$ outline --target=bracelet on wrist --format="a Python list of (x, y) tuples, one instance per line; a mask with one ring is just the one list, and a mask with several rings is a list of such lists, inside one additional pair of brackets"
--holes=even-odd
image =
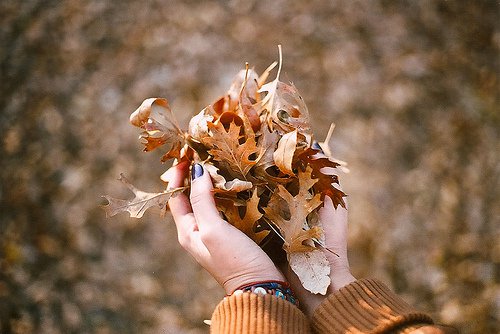
[(280, 281), (262, 281), (260, 282), (255, 282), (244, 285), (236, 289), (233, 293), (233, 295), (241, 294), (245, 292), (249, 292), (263, 295), (270, 294), (282, 299), (286, 300), (299, 307), (299, 300), (294, 296), (293, 292), (290, 287), (289, 283)]

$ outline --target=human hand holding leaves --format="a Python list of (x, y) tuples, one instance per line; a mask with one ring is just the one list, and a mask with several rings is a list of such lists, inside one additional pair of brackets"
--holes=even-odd
[[(197, 164), (195, 174), (201, 171), (202, 175), (198, 175), (192, 183), (189, 197), (183, 193), (169, 199), (169, 205), (177, 228), (179, 242), (223, 287), (226, 293), (230, 294), (240, 286), (253, 282), (265, 280), (283, 281), (284, 277), (271, 260), (258, 245), (239, 230), (221, 218), (214, 202), (211, 179), (201, 165)], [(187, 176), (189, 165), (185, 162), (171, 168), (167, 179), (171, 187), (177, 188), (181, 186)], [(256, 205), (252, 203), (247, 212), (248, 218), (258, 219), (258, 214), (251, 207)]]
[[(205, 165), (204, 169), (213, 181), (213, 202), (219, 212), (232, 226), (235, 231), (242, 231), (256, 247), (264, 245), (269, 238), (278, 238), (283, 241), (283, 246), (292, 269), (299, 277), (304, 287), (313, 293), (324, 294), (330, 284), (330, 263), (323, 250), (329, 247), (322, 242), (322, 237), (328, 223), (318, 224), (318, 210), (331, 198), (334, 208), (345, 207), (344, 193), (334, 185), (339, 181), (334, 169), (339, 165), (329, 157), (317, 157), (320, 150), (312, 147), (313, 139), (307, 107), (295, 86), (279, 81), (282, 64), (280, 47), (280, 59), (276, 78), (266, 84), (267, 78), (276, 64), (272, 64), (261, 76), (248, 67), (239, 73), (227, 93), (205, 108), (190, 120), (188, 131), (183, 131), (178, 125), (166, 99), (160, 98), (146, 99), (130, 118), (132, 124), (144, 130), (140, 137), (146, 152), (163, 147), (166, 151), (162, 158), (163, 162), (175, 157), (181, 163)], [(108, 213), (129, 212), (132, 217), (140, 217), (147, 208), (159, 205), (164, 211), (171, 189), (163, 193), (147, 195), (132, 187), (137, 199), (129, 201), (117, 200), (107, 196), (109, 203), (106, 209)], [(226, 242), (233, 244), (232, 237), (240, 238), (219, 224), (220, 234), (226, 234)], [(184, 175), (184, 181), (175, 184), (189, 184), (190, 180)]]

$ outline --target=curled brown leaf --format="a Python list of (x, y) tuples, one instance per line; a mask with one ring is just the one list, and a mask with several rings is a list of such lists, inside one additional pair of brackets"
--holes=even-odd
[(167, 152), (161, 160), (165, 161), (171, 158), (179, 158), (181, 150), (185, 143), (186, 134), (179, 127), (171, 110), (167, 100), (162, 98), (150, 98), (143, 101), (143, 103), (131, 114), (130, 119), (131, 124), (146, 130), (139, 136), (145, 147), (144, 150), (149, 151), (153, 150), (166, 144)]
[(108, 201), (107, 205), (103, 206), (107, 217), (111, 217), (122, 212), (129, 212), (131, 218), (141, 218), (147, 209), (154, 207), (158, 207), (163, 214), (165, 212), (168, 200), (173, 194), (183, 191), (184, 187), (166, 190), (158, 193), (149, 193), (138, 189), (129, 182), (123, 174), (121, 174), (119, 180), (134, 193), (135, 197), (129, 200), (117, 199), (107, 195), (103, 196)]

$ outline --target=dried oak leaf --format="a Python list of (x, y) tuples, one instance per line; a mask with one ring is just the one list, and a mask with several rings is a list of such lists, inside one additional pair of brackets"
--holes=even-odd
[(255, 101), (258, 97), (258, 89), (257, 82), (259, 77), (256, 72), (252, 69), (248, 69), (244, 70), (241, 70), (235, 77), (225, 97), (226, 98), (225, 111), (234, 111), (241, 102), (242, 95), (250, 99)]
[[(336, 168), (339, 164), (320, 154), (321, 151), (310, 147), (298, 155), (297, 163), (303, 171), (309, 165), (312, 170), (311, 177), (318, 180), (313, 187), (316, 193), (320, 193), (323, 200), (325, 195), (331, 198), (335, 208), (339, 205), (345, 208), (345, 203), (343, 199), (345, 195), (342, 191), (336, 188), (334, 184), (338, 184), (338, 176), (332, 173), (331, 169)], [(328, 172), (324, 170), (322, 171), (323, 168), (327, 168), (331, 170)]]
[(267, 168), (274, 165), (274, 153), (277, 147), (280, 137), (276, 131), (270, 132), (267, 126), (263, 126), (263, 129), (258, 141), (258, 145), (257, 145), (260, 150), (259, 155), (257, 159), (256, 165), (254, 169), (256, 170), (261, 168), (265, 170)]
[(289, 254), (289, 260), (290, 266), (299, 278), (304, 288), (313, 293), (325, 295), (327, 289), (331, 282), (329, 277), (330, 271), (330, 264), (323, 251), (318, 249), (310, 252), (293, 253)]
[(190, 123), (189, 121), (188, 131), (191, 137), (199, 141), (203, 138), (207, 136), (209, 132), (208, 127), (208, 122), (213, 122), (215, 117), (211, 113), (209, 107), (206, 107), (199, 113), (191, 118)]
[(258, 210), (259, 204), (259, 197), (257, 193), (257, 188), (253, 192), (252, 196), (246, 203), (246, 210), (243, 219), (240, 215), (238, 207), (234, 205), (225, 207), (224, 209), (224, 213), (230, 223), (244, 233), (258, 244), (260, 244), (262, 241), (270, 232), (269, 230), (263, 230), (256, 233), (256, 222), (264, 215)]
[(269, 171), (273, 169), (278, 169), (274, 161), (274, 154), (281, 136), (276, 131), (270, 132), (266, 124), (264, 125), (260, 136), (258, 142), (257, 146), (260, 150), (255, 166), (252, 170), (255, 177), (261, 181), (268, 183), (274, 187), (278, 184), (283, 184), (289, 182), (289, 177), (280, 177), (270, 174)]
[(214, 186), (214, 192), (238, 192), (250, 189), (254, 186), (251, 182), (241, 180), (236, 178), (232, 180), (227, 181), (225, 177), (219, 174), (219, 169), (212, 164), (207, 163), (203, 165), (209, 173), (212, 179)]
[(240, 102), (237, 109), (242, 116), (245, 123), (245, 130), (248, 132), (252, 131), (254, 133), (260, 130), (261, 126), (261, 123), (258, 110), (255, 106), (255, 100), (250, 98), (247, 94), (242, 94), (240, 98)]
[(209, 152), (213, 159), (222, 164), (234, 178), (245, 180), (250, 169), (255, 165), (256, 161), (253, 157), (259, 151), (256, 145), (255, 139), (252, 135), (239, 145), (240, 132), (240, 128), (232, 121), (227, 132), (222, 123), (218, 122), (214, 123), (209, 122), (208, 125), (211, 135), (202, 139), (203, 143), (210, 148)]
[(295, 153), (297, 142), (297, 129), (282, 136), (279, 141), (277, 149), (274, 151), (273, 156), (274, 161), (279, 170), (285, 174), (292, 176), (295, 176), (295, 174), (292, 167), (293, 159)]
[(221, 115), (226, 112), (233, 112), (240, 116), (244, 122), (245, 132), (255, 132), (259, 130), (261, 124), (258, 112), (254, 105), (260, 100), (260, 93), (258, 93), (258, 83), (259, 77), (253, 69), (249, 69), (247, 64), (246, 70), (241, 70), (235, 77), (229, 89), (224, 96), (221, 97), (210, 106), (216, 116)]
[(103, 206), (107, 217), (111, 217), (122, 212), (129, 212), (131, 218), (141, 218), (147, 209), (155, 206), (161, 209), (162, 215), (165, 213), (168, 199), (174, 194), (183, 191), (184, 187), (167, 190), (159, 193), (150, 193), (139, 190), (128, 181), (123, 174), (120, 174), (119, 180), (123, 183), (134, 193), (135, 197), (129, 200), (117, 199), (107, 195), (103, 196), (108, 201), (107, 205)]
[[(273, 194), (268, 205), (264, 210), (271, 223), (276, 226), (284, 239), (284, 243), (283, 247), (287, 253), (288, 259), (292, 268), (299, 278), (305, 288), (313, 293), (325, 294), (326, 290), (330, 283), (329, 274), (330, 268), (327, 260), (324, 254), (314, 247), (313, 239), (319, 239), (323, 233), (318, 225), (311, 228), (307, 228), (307, 216), (320, 205), (322, 202), (319, 194), (312, 196), (308, 190), (318, 181), (311, 178), (312, 168), (308, 167), (303, 173), (300, 169), (298, 173), (299, 185), (298, 195), (294, 196), (287, 191), (283, 186), (278, 185), (277, 189)], [(282, 205), (286, 205), (285, 209)]]
[(150, 98), (143, 101), (143, 103), (131, 114), (130, 119), (131, 124), (145, 130), (139, 137), (145, 146), (144, 151), (150, 151), (166, 144), (168, 152), (162, 158), (162, 162), (172, 158), (179, 158), (181, 149), (184, 145), (186, 135), (178, 126), (167, 100), (163, 98)]
[(310, 123), (308, 110), (304, 101), (293, 84), (287, 85), (279, 80), (279, 76), (281, 71), (282, 59), (281, 47), (279, 47), (279, 54), (280, 58), (278, 70), (276, 78), (272, 81), (265, 84), (259, 89), (259, 93), (267, 93), (259, 104), (261, 109), (267, 111), (267, 123), (272, 130), (276, 129), (282, 134), (291, 132), (296, 129), (301, 135), (305, 137), (306, 143), (310, 146), (312, 139), (312, 131), (310, 127)]
[[(307, 168), (305, 172), (299, 171), (298, 177), (299, 179), (299, 192), (295, 197), (287, 191), (285, 187), (278, 185), (277, 189), (273, 194), (267, 207), (264, 209), (267, 216), (278, 228), (284, 239), (284, 248), (288, 253), (295, 252), (312, 251), (314, 247), (303, 243), (303, 242), (320, 236), (320, 229), (314, 229), (304, 230), (304, 224), (308, 215), (322, 203), (319, 193), (313, 196), (309, 193), (309, 189), (318, 181), (311, 178), (312, 168)], [(283, 203), (287, 205), (283, 209)], [(291, 216), (287, 220), (285, 216)]]

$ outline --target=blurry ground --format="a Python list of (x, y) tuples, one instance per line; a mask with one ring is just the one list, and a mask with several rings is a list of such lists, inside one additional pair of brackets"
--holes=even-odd
[(323, 139), (332, 120), (337, 124), (333, 148), (338, 158), (348, 161), (351, 173), (340, 178), (349, 197), (351, 265), (356, 277), (380, 277), (412, 303), (432, 313), (437, 320), (458, 326), (464, 333), (491, 333), (500, 331), (500, 218), (500, 98), (499, 94), (500, 6), (497, 1), (179, 1), (25, 1), (5, 0), (0, 3), (0, 180), (0, 333), (207, 333), (204, 323), (224, 292), (179, 248), (170, 218), (160, 219), (157, 212), (148, 213), (141, 221), (122, 215), (106, 220), (99, 206), (101, 193), (124, 198), (129, 195), (116, 179), (121, 171), (146, 190), (161, 190), (159, 153), (143, 154), (137, 139), (138, 131), (128, 124), (128, 116), (146, 97), (167, 96), (182, 123), (225, 91), (234, 74), (248, 61), (260, 72), (277, 58), (277, 44), (284, 45), (284, 80), (293, 80), (308, 104), (317, 138)]

